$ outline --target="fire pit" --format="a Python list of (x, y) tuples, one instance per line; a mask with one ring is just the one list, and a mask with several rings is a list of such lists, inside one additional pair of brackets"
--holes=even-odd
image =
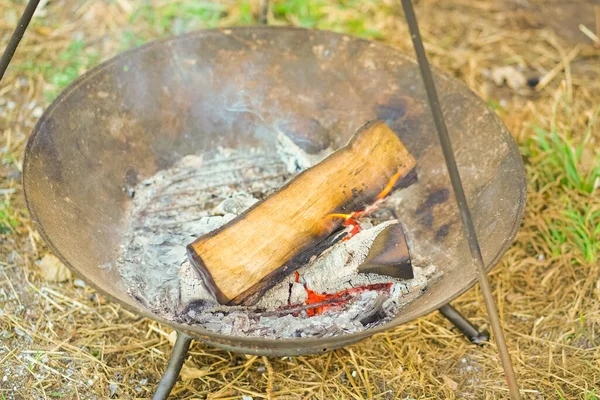
[(272, 283), (273, 287), (261, 296), (254, 296), (251, 306), (224, 306), (218, 303), (188, 261), (184, 244), (199, 235), (208, 233), (225, 224), (278, 188), (310, 163), (311, 155), (299, 148), (281, 132), (277, 132), (279, 144), (274, 151), (219, 149), (212, 154), (186, 156), (169, 169), (163, 170), (139, 184), (134, 191), (130, 219), (133, 223), (122, 241), (120, 255), (115, 264), (106, 264), (102, 268), (116, 268), (121, 274), (123, 284), (137, 301), (157, 315), (173, 321), (199, 326), (216, 333), (265, 338), (324, 337), (357, 332), (391, 320), (401, 308), (426, 290), (427, 280), (435, 276), (436, 268), (427, 258), (413, 257), (413, 275), (402, 279), (376, 274), (359, 274), (356, 267), (365, 260), (376, 238), (382, 232), (397, 226), (394, 209), (399, 208), (402, 198), (396, 195), (387, 199), (367, 218), (361, 219), (362, 230), (348, 240), (337, 241), (305, 261), (296, 272)]
[[(462, 233), (458, 210), (430, 116), (417, 65), (404, 55), (383, 45), (327, 32), (287, 28), (258, 27), (205, 31), (151, 43), (111, 59), (81, 77), (60, 95), (39, 121), (28, 143), (24, 167), (24, 187), (32, 218), (54, 253), (98, 290), (128, 308), (214, 346), (243, 353), (270, 355), (296, 355), (326, 351), (350, 344), (439, 309), (474, 285), (477, 273)], [(372, 119), (381, 119), (397, 134), (416, 160), (417, 182), (391, 195), (358, 236), (327, 250), (343, 256), (371, 244), (377, 232), (394, 221), (400, 221), (406, 234), (415, 273), (414, 279), (342, 283), (342, 270), (330, 275), (338, 292), (369, 284), (389, 284), (386, 298), (378, 300), (378, 286), (370, 286), (371, 297), (365, 296), (344, 324), (310, 324), (285, 332), (277, 321), (292, 316), (280, 309), (295, 298), (303, 301), (306, 289), (322, 291), (332, 283), (328, 280), (316, 287), (314, 259), (266, 293), (260, 309), (245, 309), (234, 319), (232, 310), (222, 309), (219, 318), (207, 318), (205, 296), (185, 261), (185, 247), (193, 236), (213, 230), (333, 151), (345, 145), (360, 126)], [(514, 239), (522, 217), (525, 201), (525, 176), (521, 157), (508, 131), (484, 103), (456, 80), (437, 73), (437, 84), (487, 269), (494, 267)], [(316, 318), (314, 308), (304, 308), (300, 319)], [(334, 255), (319, 268), (337, 267)], [(249, 314), (257, 315), (265, 323), (253, 325)]]

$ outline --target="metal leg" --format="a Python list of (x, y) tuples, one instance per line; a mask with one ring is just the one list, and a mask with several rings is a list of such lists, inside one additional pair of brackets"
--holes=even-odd
[(158, 385), (152, 400), (166, 400), (175, 384), (187, 355), (192, 339), (191, 337), (182, 332), (178, 331), (177, 338), (174, 346), (166, 369)]
[[(449, 176), (461, 218), (464, 237), (469, 246), (473, 261), (477, 269), (479, 284), (490, 321), (490, 325), (493, 332), (500, 360), (503, 367), (511, 399), (520, 400), (519, 386), (515, 374), (502, 327), (498, 310), (488, 277), (476, 231), (463, 186), (451, 142), (438, 96), (435, 84), (421, 37), (416, 17), (411, 0), (401, 0), (401, 2), (417, 58), (422, 79), (429, 103), (431, 112), (437, 132)], [(468, 328), (463, 324), (462, 329)]]
[(266, 25), (267, 23), (267, 19), (269, 8), (269, 0), (260, 0), (259, 4), (260, 10), (259, 22)]
[(40, 0), (30, 0), (27, 5), (20, 19), (0, 60), (0, 82), (25, 32)]
[(473, 325), (461, 314), (452, 306), (450, 304), (446, 304), (439, 309), (442, 315), (446, 318), (468, 338), (472, 343), (480, 345), (490, 340), (490, 334), (486, 331), (479, 331), (478, 328)]

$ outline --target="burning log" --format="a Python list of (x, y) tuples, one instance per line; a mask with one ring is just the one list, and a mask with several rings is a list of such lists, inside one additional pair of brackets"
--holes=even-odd
[(340, 237), (333, 235), (342, 222), (337, 216), (353, 215), (356, 211), (379, 201), (394, 189), (412, 184), (415, 177), (415, 160), (395, 133), (383, 121), (372, 121), (360, 128), (347, 145), (335, 152), (318, 164), (302, 172), (282, 188), (220, 228), (198, 238), (187, 246), (189, 260), (202, 277), (207, 287), (221, 304), (242, 304), (250, 296), (262, 293), (274, 284), (283, 276), (292, 272), (313, 255), (319, 254), (324, 248), (322, 243), (326, 238), (328, 247)]

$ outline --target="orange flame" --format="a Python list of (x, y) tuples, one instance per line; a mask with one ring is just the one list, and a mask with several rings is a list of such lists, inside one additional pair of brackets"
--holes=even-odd
[(386, 197), (393, 188), (397, 181), (400, 177), (402, 171), (401, 169), (397, 171), (397, 173), (392, 176), (388, 182), (386, 186), (379, 194), (376, 198), (377, 200), (381, 200)]
[(352, 217), (354, 215), (352, 214), (347, 214), (333, 213), (325, 216), (324, 218), (341, 218), (345, 220), (346, 220)]
[(392, 176), (383, 190), (377, 195), (376, 200), (372, 205), (360, 211), (356, 211), (349, 214), (335, 213), (329, 214), (324, 217), (324, 219), (328, 219), (339, 218), (344, 219), (343, 226), (352, 227), (347, 236), (341, 241), (346, 241), (361, 231), (360, 223), (356, 219), (366, 215), (367, 215), (376, 210), (379, 202), (381, 202), (391, 191), (401, 175), (402, 170), (398, 170), (398, 172)]

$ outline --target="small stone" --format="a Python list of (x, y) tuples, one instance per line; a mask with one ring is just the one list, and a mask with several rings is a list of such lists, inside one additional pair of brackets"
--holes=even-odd
[(252, 396), (244, 395), (242, 395), (242, 400), (254, 400)]
[(143, 378), (145, 379), (140, 380), (140, 385), (146, 385), (148, 383), (148, 379), (147, 378)]
[(173, 345), (175, 344), (177, 337), (177, 333), (174, 329), (168, 336), (168, 341)]
[(8, 378), (5, 374), (2, 379), (3, 382), (5, 382), (9, 379)]
[(91, 379), (90, 378), (87, 382), (88, 385), (91, 386), (93, 385), (94, 381)]
[(42, 259), (39, 264), (39, 268), (40, 274), (45, 281), (54, 282), (63, 282), (69, 280), (71, 277), (71, 272), (58, 258), (51, 254), (46, 254)]
[(493, 67), (491, 74), (491, 78), (497, 86), (501, 86), (505, 84), (512, 89), (518, 89), (523, 87), (527, 84), (527, 80), (522, 72), (511, 66)]
[(38, 106), (33, 109), (32, 114), (31, 112), (32, 117), (36, 118), (40, 118), (43, 114), (43, 108)]
[(532, 88), (535, 88), (539, 83), (541, 79), (541, 77), (539, 76), (532, 76), (527, 79), (527, 85)]
[(457, 390), (458, 388), (458, 383), (450, 378), (446, 376), (443, 376), (442, 378), (444, 382), (447, 387), (453, 390)]
[(118, 388), (117, 384), (113, 383), (110, 383), (109, 386), (110, 397), (113, 397), (116, 393)]
[(86, 282), (80, 279), (76, 279), (73, 281), (73, 285), (80, 288), (85, 288), (86, 286)]

